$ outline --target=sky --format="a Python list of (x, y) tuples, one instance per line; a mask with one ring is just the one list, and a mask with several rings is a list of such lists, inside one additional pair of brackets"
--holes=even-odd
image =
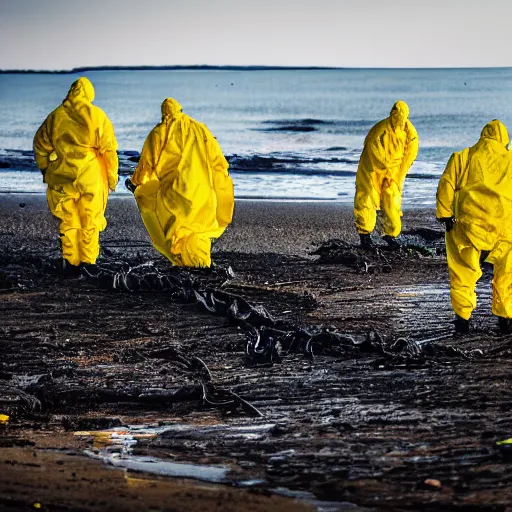
[(512, 1), (502, 0), (346, 0), (0, 0), (0, 69), (33, 69), (58, 70), (92, 66), (187, 65), (242, 65), (357, 67), (490, 67), (512, 66), (512, 52), (509, 46), (512, 18)]

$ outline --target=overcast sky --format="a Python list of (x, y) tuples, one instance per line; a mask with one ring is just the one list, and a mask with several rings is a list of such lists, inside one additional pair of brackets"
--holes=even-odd
[(75, 67), (109, 65), (260, 65), (362, 67), (460, 67), (511, 66), (512, 1), (496, 0), (264, 0), (0, 0), (0, 69), (70, 69)]

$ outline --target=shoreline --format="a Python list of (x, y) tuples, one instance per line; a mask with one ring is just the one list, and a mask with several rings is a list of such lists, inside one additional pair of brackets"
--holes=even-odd
[[(236, 196), (234, 202), (253, 202), (257, 203), (262, 202), (291, 203), (298, 203), (303, 204), (308, 203), (353, 205), (352, 197), (349, 201), (337, 198), (320, 198), (298, 197), (277, 197), (255, 196)], [(46, 191), (0, 190), (0, 195), (17, 195), (38, 196), (45, 197)], [(435, 210), (435, 204), (420, 203), (418, 204), (407, 203), (402, 205), (402, 210)], [(133, 194), (129, 192), (117, 192), (109, 196), (109, 200), (118, 200), (133, 197)], [(344, 197), (349, 193), (341, 193), (338, 197)]]

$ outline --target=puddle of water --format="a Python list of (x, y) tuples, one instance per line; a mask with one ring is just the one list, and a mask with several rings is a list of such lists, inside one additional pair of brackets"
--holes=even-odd
[(229, 469), (221, 466), (205, 466), (171, 462), (152, 457), (146, 457), (113, 453), (103, 450), (99, 451), (91, 450), (85, 450), (85, 454), (92, 458), (100, 460), (107, 464), (118, 467), (134, 471), (150, 473), (165, 476), (187, 478), (214, 483), (228, 483), (227, 474)]
[(260, 485), (262, 485), (266, 483), (266, 481), (262, 479), (250, 479), (252, 480), (247, 480), (241, 481), (236, 483), (237, 486), (244, 487), (250, 487)]
[[(228, 483), (227, 474), (229, 469), (222, 466), (208, 466), (173, 462), (153, 457), (138, 456), (133, 454), (133, 448), (141, 439), (154, 439), (165, 432), (172, 431), (202, 430), (200, 427), (177, 424), (159, 427), (136, 426), (118, 427), (112, 429), (100, 431), (78, 431), (73, 434), (77, 436), (93, 438), (93, 448), (83, 452), (88, 456), (100, 460), (109, 465), (135, 471), (173, 477), (189, 478), (212, 483)], [(248, 430), (246, 427), (239, 430)], [(244, 436), (249, 435), (244, 432)]]

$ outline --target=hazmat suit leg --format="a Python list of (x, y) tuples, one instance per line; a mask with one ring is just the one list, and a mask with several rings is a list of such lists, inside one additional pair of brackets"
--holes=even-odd
[(63, 228), (61, 222), (61, 227), (60, 240), (63, 258), (73, 266), (77, 266), (80, 264), (79, 247), (79, 230), (71, 228)]
[(199, 268), (210, 267), (211, 265), (211, 238), (194, 233), (190, 233), (189, 235), (184, 237), (181, 241), (180, 248), (181, 259), (183, 266)]
[(468, 320), (476, 306), (476, 284), (482, 273), (480, 265), (480, 255), (481, 251), (475, 248), (469, 241), (462, 231), (460, 227), (456, 224), (454, 228), (446, 234), (446, 245), (447, 259), (450, 277), (450, 294), (453, 311), (461, 318)]
[(91, 194), (82, 194), (77, 204), (79, 217), (81, 222), (81, 229), (79, 233), (79, 248), (80, 262), (90, 264), (95, 264), (100, 251), (99, 236), (100, 230), (103, 226), (103, 203), (101, 199)]
[(68, 261), (71, 265), (77, 266), (80, 264), (79, 241), (79, 231), (81, 228), (81, 224), (76, 203), (79, 195), (73, 185), (63, 185), (62, 187), (56, 188), (48, 188), (47, 193), (48, 204), (53, 215), (60, 220), (60, 238), (63, 258)]
[(383, 188), (381, 196), (382, 226), (382, 234), (396, 238), (401, 232), (402, 227), (401, 218), (402, 214), (401, 207), (401, 193), (396, 183), (392, 182), (390, 186)]
[(486, 260), (494, 264), (494, 276), (492, 282), (492, 313), (497, 316), (505, 318), (512, 318), (512, 244), (508, 242), (500, 242), (496, 248), (491, 253)]
[(356, 194), (354, 204), (354, 215), (356, 228), (359, 234), (371, 234), (375, 228), (377, 217), (377, 210), (371, 196), (365, 192), (357, 191)]

